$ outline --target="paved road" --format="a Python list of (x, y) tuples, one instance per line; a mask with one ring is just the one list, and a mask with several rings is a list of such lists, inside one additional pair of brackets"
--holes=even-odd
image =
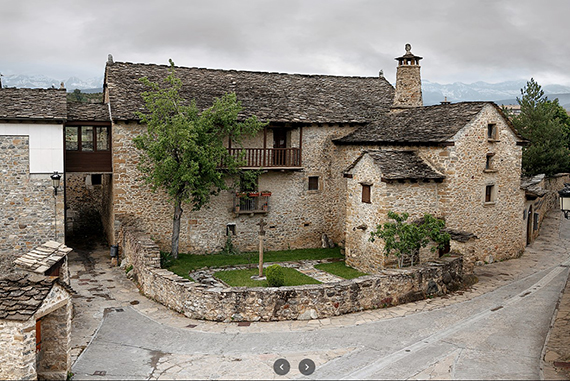
[[(72, 285), (78, 289), (77, 306), (78, 321), (74, 325), (74, 356), (80, 355), (72, 369), (77, 379), (282, 379), (296, 378), (337, 379), (537, 379), (541, 377), (541, 360), (544, 344), (558, 299), (568, 277), (570, 258), (567, 248), (570, 241), (570, 223), (556, 216), (546, 220), (540, 239), (519, 259), (488, 265), (476, 270), (481, 281), (468, 292), (391, 308), (308, 322), (253, 323), (248, 326), (194, 321), (173, 313), (137, 294), (119, 269), (111, 269), (100, 256), (98, 261), (91, 260), (103, 251), (82, 252), (73, 262), (72, 270), (78, 273)], [(305, 358), (313, 359), (317, 370), (307, 378), (299, 372), (298, 365)], [(291, 371), (282, 377), (273, 371), (274, 362), (281, 358), (287, 359), (291, 365)]]

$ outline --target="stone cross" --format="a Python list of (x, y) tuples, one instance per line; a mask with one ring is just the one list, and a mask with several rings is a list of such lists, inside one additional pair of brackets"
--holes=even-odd
[(265, 232), (264, 227), (267, 225), (263, 219), (262, 217), (260, 221), (257, 225), (259, 226), (259, 278), (263, 277), (263, 237), (265, 236)]

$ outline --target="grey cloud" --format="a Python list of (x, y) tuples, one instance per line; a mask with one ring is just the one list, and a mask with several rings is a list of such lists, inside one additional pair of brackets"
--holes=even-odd
[(450, 82), (496, 81), (525, 78), (539, 73), (550, 80), (570, 82), (567, 64), (570, 60), (570, 50), (567, 46), (569, 2), (565, 0), (533, 1), (529, 0), (475, 1), (434, 0), (380, 1), (350, 0), (287, 0), (202, 0), (198, 1), (100, 0), (95, 1), (3, 1), (0, 31), (3, 36), (0, 71), (31, 69), (64, 72), (101, 74), (107, 53), (112, 53), (117, 60), (126, 61), (165, 63), (171, 57), (178, 65), (254, 70), (372, 76), (382, 68), (388, 79), (393, 80), (395, 69), (394, 57), (404, 53), (404, 43), (412, 43), (414, 53), (424, 56), (422, 63), (423, 76), (431, 81)]

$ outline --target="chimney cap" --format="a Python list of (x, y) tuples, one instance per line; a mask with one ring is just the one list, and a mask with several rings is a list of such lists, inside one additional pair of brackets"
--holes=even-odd
[(413, 60), (411, 59), (418, 61), (424, 58), (419, 56), (414, 55), (411, 51), (411, 44), (407, 43), (405, 46), (406, 53), (403, 56), (395, 58), (395, 59), (400, 61), (405, 60)]

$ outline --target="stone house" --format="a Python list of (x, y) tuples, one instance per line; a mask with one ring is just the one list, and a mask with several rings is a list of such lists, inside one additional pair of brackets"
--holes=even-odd
[(488, 102), (471, 102), (412, 108), (388, 114), (369, 126), (336, 140), (337, 145), (369, 148), (344, 172), (347, 179), (346, 245), (348, 262), (359, 268), (369, 271), (384, 265), (385, 258), (381, 254), (381, 243), (368, 241), (371, 229), (384, 222), (389, 211), (410, 213), (411, 219), (421, 218), (425, 212), (444, 219), (447, 227), (456, 233), (461, 231), (471, 233), (477, 241), (473, 252), (466, 253), (463, 243), (451, 241), (451, 249), (458, 249), (466, 255), (465, 261), (468, 268), (478, 261), (511, 258), (524, 251), (524, 224), (520, 214), (524, 207), (524, 191), (520, 189), (521, 164), (523, 139), (516, 133), (509, 121), (495, 104)]
[[(252, 196), (246, 201), (240, 199), (239, 189), (219, 194), (203, 211), (183, 213), (180, 250), (206, 253), (221, 249), (228, 235), (243, 250), (255, 249), (259, 219), (263, 217), (267, 223), (266, 244), (269, 249), (319, 247), (324, 233), (334, 242), (345, 246), (349, 263), (362, 270), (373, 271), (385, 265), (380, 245), (368, 243), (371, 229), (383, 221), (389, 210), (410, 213), (414, 218), (429, 213), (445, 219), (449, 228), (461, 237), (470, 236), (470, 263), (492, 257), (514, 257), (524, 250), (524, 224), (520, 216), (524, 206), (524, 193), (520, 188), (521, 138), (499, 108), (491, 102), (474, 102), (423, 107), (421, 91), (420, 60), (407, 45), (405, 55), (399, 57), (395, 90), (382, 75), (372, 78), (249, 72), (176, 67), (176, 73), (182, 79), (184, 96), (204, 108), (226, 92), (235, 92), (244, 107), (243, 116), (255, 115), (270, 124), (257, 136), (242, 147), (227, 147), (235, 152), (245, 150), (249, 168), (263, 169), (256, 189), (247, 189)], [(114, 62), (110, 59), (105, 68), (104, 100), (110, 105), (113, 165), (112, 178), (112, 207), (105, 223), (110, 241), (114, 242), (114, 231), (121, 221), (134, 218), (165, 250), (169, 246), (172, 208), (163, 195), (150, 193), (137, 179), (137, 155), (131, 139), (144, 130), (135, 112), (145, 111), (141, 95), (145, 88), (138, 78), (145, 77), (157, 83), (168, 75), (168, 66)], [(453, 241), (451, 247), (466, 250), (466, 242)], [(370, 200), (364, 201), (366, 191)]]
[[(406, 53), (399, 57), (395, 88), (383, 77), (352, 77), (254, 72), (177, 67), (176, 74), (182, 81), (183, 97), (195, 100), (200, 109), (208, 107), (215, 97), (234, 91), (243, 107), (243, 116), (255, 115), (269, 125), (239, 148), (228, 139), (227, 148), (234, 154), (245, 152), (247, 169), (261, 169), (255, 189), (234, 189), (214, 197), (209, 205), (197, 212), (186, 210), (182, 216), (180, 252), (210, 253), (222, 248), (228, 236), (243, 250), (255, 250), (257, 243), (258, 222), (262, 218), (267, 222), (265, 244), (268, 249), (320, 247), (325, 234), (331, 242), (345, 246), (349, 263), (369, 272), (386, 265), (379, 244), (371, 245), (367, 240), (376, 224), (383, 222), (388, 210), (405, 211), (417, 218), (428, 212), (445, 219), (455, 238), (450, 246), (468, 253), (469, 263), (496, 258), (499, 251), (503, 257), (514, 257), (524, 249), (527, 221), (520, 218), (524, 207), (524, 192), (520, 187), (521, 139), (500, 109), (491, 102), (471, 102), (423, 107), (419, 58), (406, 45)], [(84, 221), (101, 219), (110, 244), (118, 244), (117, 231), (121, 224), (130, 220), (149, 233), (163, 251), (169, 249), (173, 211), (164, 194), (154, 194), (141, 182), (137, 167), (138, 155), (131, 139), (145, 130), (137, 115), (145, 109), (141, 95), (146, 89), (139, 79), (145, 77), (158, 83), (168, 75), (169, 66), (115, 62), (110, 58), (105, 68), (104, 104), (66, 104), (57, 128), (65, 128), (64, 153), (66, 230), (68, 234), (81, 229)], [(13, 124), (21, 123), (17, 117), (0, 119)], [(61, 90), (43, 90), (54, 94)]]
[(69, 287), (69, 275), (67, 269), (67, 255), (71, 250), (64, 245), (53, 241), (49, 241), (18, 258), (15, 263), (20, 269), (0, 279), (0, 354), (0, 378), (25, 380), (42, 379), (56, 379), (65, 380), (71, 367), (70, 346), (72, 312), (71, 291)]
[(7, 269), (16, 257), (49, 240), (64, 241), (64, 192), (59, 192), (55, 196), (50, 177), (55, 171), (63, 174), (64, 166), (64, 146), (63, 142), (64, 124), (67, 117), (66, 94), (65, 89), (30, 89), (0, 88), (0, 169), (0, 187), (2, 191), (0, 213), (0, 268)]

